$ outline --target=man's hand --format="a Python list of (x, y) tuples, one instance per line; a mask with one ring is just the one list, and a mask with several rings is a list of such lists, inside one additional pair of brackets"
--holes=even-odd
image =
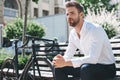
[(58, 68), (66, 66), (65, 63), (65, 61), (62, 55), (59, 54), (54, 57), (52, 62), (55, 67), (57, 68), (60, 67)]
[(71, 61), (70, 60), (66, 61), (65, 60), (63, 56), (59, 54), (54, 57), (52, 62), (55, 67), (55, 68), (59, 68), (67, 66), (73, 66)]

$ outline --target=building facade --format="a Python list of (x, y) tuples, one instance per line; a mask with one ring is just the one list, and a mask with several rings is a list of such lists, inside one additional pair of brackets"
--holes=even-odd
[(2, 41), (3, 43), (2, 36), (2, 32), (3, 20), (4, 22), (3, 17), (3, 2), (4, 1), (0, 0), (0, 47), (2, 47)]
[(3, 24), (3, 2), (4, 1), (0, 0), (0, 24)]
[[(37, 5), (36, 3), (35, 3), (30, 0), (28, 8), (28, 16), (31, 18), (36, 18), (45, 16), (52, 15), (56, 14), (65, 13), (64, 4), (66, 1), (72, 1), (70, 0), (39, 0)], [(13, 19), (17, 17), (21, 17), (20, 16), (24, 17), (25, 9), (25, 1), (27, 0), (0, 0), (0, 22), (1, 24), (5, 24)], [(112, 3), (120, 3), (120, 0), (112, 0)], [(120, 5), (117, 11), (117, 16), (120, 17), (119, 15), (120, 13)]]
[[(39, 0), (37, 4), (31, 0), (29, 0), (28, 11), (28, 15), (32, 20), (32, 18), (36, 18), (45, 16), (58, 14), (62, 13), (65, 13), (64, 4), (66, 1), (71, 1), (69, 0)], [(24, 17), (25, 9), (25, 1), (27, 0), (0, 0), (0, 23), (5, 24), (10, 21), (11, 21), (15, 18), (18, 17), (22, 17), (20, 16)]]
[[(67, 1), (75, 1), (73, 0), (39, 0), (37, 4), (34, 2), (31, 1), (33, 0), (29, 0), (28, 10), (28, 14), (29, 18), (33, 19), (45, 16), (58, 14), (65, 13), (64, 3)], [(27, 0), (0, 0), (0, 25), (2, 25), (2, 26), (6, 24), (11, 21), (17, 17), (23, 17), (24, 19), (25, 9), (25, 1)], [(120, 16), (120, 5), (119, 7), (116, 14), (119, 18)], [(120, 3), (120, 0), (112, 0), (112, 3)], [(2, 33), (1, 34), (2, 36)]]
[[(64, 4), (66, 1), (71, 1), (69, 0), (39, 0), (37, 4), (31, 0), (29, 0), (28, 11), (28, 17), (32, 19), (34, 19), (40, 17), (51, 15), (53, 15), (61, 13), (65, 13)], [(13, 20), (17, 17), (21, 17), (24, 18), (25, 12), (25, 1), (27, 0), (0, 0), (0, 27), (5, 25), (9, 22)], [(2, 33), (2, 29), (0, 28), (1, 29), (0, 32), (0, 44), (2, 41), (2, 37), (1, 39)]]

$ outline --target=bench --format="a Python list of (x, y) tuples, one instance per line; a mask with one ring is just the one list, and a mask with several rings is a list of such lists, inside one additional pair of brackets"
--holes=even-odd
[[(48, 45), (41, 45), (35, 44), (36, 54), (38, 62), (38, 67), (39, 65), (41, 75), (40, 77), (44, 80), (54, 80), (55, 76), (54, 72), (54, 68), (51, 62), (53, 57), (59, 53), (63, 55), (66, 49), (67, 45), (67, 43), (58, 43), (60, 44), (56, 43), (53, 49), (51, 50), (53, 51), (48, 51), (50, 52), (46, 51), (45, 47), (46, 49), (46, 46), (50, 46)], [(114, 40), (110, 40), (112, 48), (116, 61), (116, 68), (117, 66), (116, 70), (117, 74), (116, 72), (116, 77), (113, 79), (108, 79), (111, 80), (120, 80), (120, 39), (116, 39)], [(75, 56), (79, 57), (84, 55), (80, 55), (79, 50), (76, 50), (76, 52)], [(39, 76), (37, 75), (35, 76), (39, 78)]]
[[(62, 55), (63, 55), (66, 49), (67, 45), (67, 43), (59, 43), (61, 44), (55, 43), (55, 44), (52, 50), (50, 51), (46, 51), (46, 47), (48, 46), (48, 47), (51, 45), (44, 45), (40, 44), (42, 45), (36, 44), (33, 46), (36, 47), (36, 51), (35, 49), (37, 59), (38, 61), (38, 65), (36, 66), (39, 66), (41, 75), (41, 78), (47, 80), (51, 80), (55, 79), (54, 68), (51, 62), (54, 56), (58, 54), (58, 53)], [(38, 77), (40, 76), (35, 75)]]
[(120, 80), (120, 39), (112, 39), (110, 40), (112, 48), (116, 61), (116, 75), (115, 79), (109, 79), (112, 80)]
[[(114, 79), (109, 79), (109, 80), (120, 80), (120, 39), (114, 39), (114, 40), (110, 40), (113, 52), (116, 60), (116, 77)], [(58, 53), (62, 54), (63, 56), (64, 52), (65, 52), (67, 46), (67, 43), (57, 44), (57, 45), (55, 45), (56, 47), (55, 49), (53, 49), (54, 54), (51, 51), (50, 53), (43, 53), (43, 54), (39, 54), (39, 56), (47, 56), (47, 58), (49, 58), (51, 61), (53, 57)], [(54, 75), (49, 74), (49, 76), (47, 74), (44, 74), (44, 77), (51, 77), (51, 78), (54, 77)], [(82, 56), (79, 54), (79, 51), (76, 51), (76, 53), (75, 56), (79, 57), (78, 56)], [(45, 67), (45, 65), (47, 65), (47, 64), (40, 64), (40, 66), (43, 66), (44, 65), (44, 67)], [(46, 66), (46, 67), (52, 67), (52, 65)], [(51, 72), (54, 73), (54, 71)], [(43, 75), (43, 74), (40, 74)], [(44, 46), (43, 46), (44, 47)], [(43, 48), (44, 49), (44, 48)], [(42, 51), (42, 50), (41, 51)], [(44, 51), (44, 50), (43, 50)], [(82, 55), (83, 56), (83, 55)], [(41, 62), (40, 62), (41, 63)], [(44, 68), (45, 69), (45, 68)], [(47, 71), (47, 70), (46, 70)], [(50, 72), (49, 72), (50, 73)]]
[[(54, 68), (51, 62), (53, 57), (59, 53), (63, 55), (66, 49), (67, 45), (67, 43), (55, 43), (54, 48), (50, 51), (46, 51), (45, 47), (46, 49), (46, 46), (50, 47), (48, 46), (50, 45), (42, 45), (36, 44), (34, 45), (37, 61), (38, 59), (38, 64), (40, 64), (36, 66), (39, 66), (41, 75), (41, 78), (45, 80), (55, 80)], [(113, 39), (115, 40), (110, 40), (112, 48), (116, 61), (116, 68), (117, 66), (116, 70), (117, 74), (116, 72), (116, 77), (113, 79), (108, 79), (111, 80), (120, 80), (120, 39)], [(75, 56), (79, 57), (84, 55), (80, 55), (79, 50), (76, 50), (76, 52)], [(39, 78), (39, 76), (37, 75), (35, 76)]]

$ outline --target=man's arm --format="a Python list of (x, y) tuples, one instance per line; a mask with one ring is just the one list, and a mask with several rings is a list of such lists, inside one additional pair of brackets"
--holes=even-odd
[(73, 66), (71, 60), (69, 60), (65, 61), (64, 57), (61, 55), (59, 54), (54, 57), (52, 62), (55, 67), (58, 68), (64, 67), (67, 66)]

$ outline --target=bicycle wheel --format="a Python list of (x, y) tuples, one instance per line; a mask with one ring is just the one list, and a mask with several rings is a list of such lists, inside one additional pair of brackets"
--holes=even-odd
[(14, 60), (9, 58), (7, 59), (3, 62), (3, 63), (1, 67), (1, 80), (17, 80), (16, 74), (17, 75), (15, 71), (15, 66), (13, 61)]
[(33, 70), (29, 69), (32, 67), (32, 60), (29, 60), (26, 65), (22, 74), (20, 75), (19, 80), (35, 80), (35, 79), (31, 72)]
[[(43, 64), (40, 62), (39, 61), (44, 61), (47, 62), (47, 58), (41, 58), (39, 57), (39, 58), (38, 57), (36, 61), (34, 61), (31, 59), (27, 63), (22, 74), (20, 75), (19, 80), (53, 80), (52, 78), (41, 77), (41, 75), (43, 72), (49, 72), (50, 67), (49, 68), (47, 67), (48, 70), (45, 69), (45, 66), (43, 66), (44, 68), (42, 68), (42, 66), (39, 66)], [(39, 64), (37, 64), (37, 60)], [(45, 69), (45, 70), (41, 70), (41, 69)], [(50, 72), (52, 74), (52, 72)], [(33, 68), (34, 65), (34, 68)], [(45, 65), (46, 65), (46, 64)], [(49, 64), (48, 64), (49, 65)]]

